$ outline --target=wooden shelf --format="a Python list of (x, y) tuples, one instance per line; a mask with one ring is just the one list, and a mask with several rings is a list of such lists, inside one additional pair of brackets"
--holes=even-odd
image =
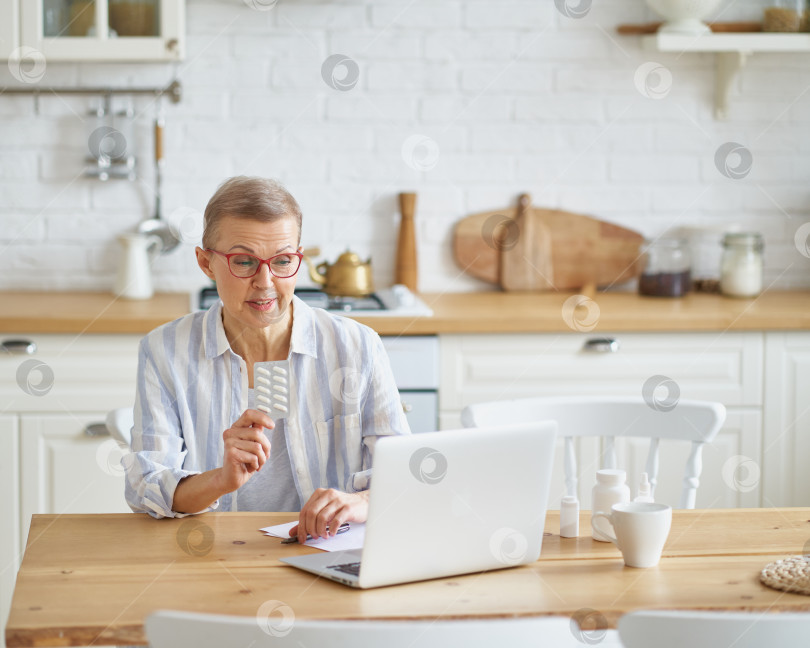
[(715, 119), (724, 120), (728, 114), (728, 98), (731, 85), (735, 77), (744, 66), (748, 56), (758, 52), (771, 53), (810, 53), (810, 34), (776, 33), (712, 33), (696, 36), (668, 33), (658, 33), (642, 37), (642, 49), (646, 51), (667, 52), (715, 53)]
[(674, 52), (743, 52), (747, 54), (758, 52), (810, 52), (810, 34), (778, 33), (710, 33), (699, 36), (665, 33), (659, 33), (642, 37), (642, 48), (647, 51)]

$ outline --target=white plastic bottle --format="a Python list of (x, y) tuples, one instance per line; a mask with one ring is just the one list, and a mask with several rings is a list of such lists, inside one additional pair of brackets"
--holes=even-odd
[(651, 493), (651, 485), (648, 479), (648, 474), (644, 471), (641, 475), (641, 480), (638, 489), (638, 495), (634, 498), (633, 502), (644, 502), (653, 503), (654, 499)]
[[(626, 483), (626, 474), (624, 470), (616, 469), (603, 469), (597, 471), (597, 482), (592, 491), (592, 513), (601, 512), (610, 513), (612, 505), (630, 501), (630, 490)], [(604, 542), (610, 542), (609, 537), (604, 533), (604, 529), (609, 529), (609, 523), (602, 518), (595, 520), (591, 517), (591, 522), (593, 539)]]
[(578, 537), (579, 533), (579, 503), (576, 496), (567, 495), (562, 498), (560, 510), (560, 536), (566, 538), (571, 538)]

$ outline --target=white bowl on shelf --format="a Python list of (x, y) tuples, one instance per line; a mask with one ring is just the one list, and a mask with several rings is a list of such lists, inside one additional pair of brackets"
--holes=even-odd
[(702, 22), (702, 19), (710, 15), (724, 0), (646, 0), (647, 4), (655, 11), (665, 18), (666, 22), (658, 29), (659, 33), (672, 33), (698, 36), (710, 32), (709, 26)]

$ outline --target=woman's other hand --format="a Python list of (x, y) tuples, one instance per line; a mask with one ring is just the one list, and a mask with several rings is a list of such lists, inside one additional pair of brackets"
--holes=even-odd
[(357, 493), (347, 493), (332, 489), (318, 488), (312, 495), (300, 511), (299, 518), (299, 524), (290, 529), (289, 536), (298, 536), (299, 543), (303, 544), (306, 540), (308, 533), (312, 538), (323, 537), (331, 537), (335, 535), (339, 526), (346, 522), (365, 522), (368, 514), (368, 490)]
[(248, 479), (264, 465), (270, 455), (271, 445), (265, 433), (265, 429), (274, 429), (274, 423), (268, 415), (258, 410), (248, 409), (242, 415), (232, 426), (223, 433), (224, 447), (223, 465), (220, 473), (221, 487), (225, 493), (232, 492), (246, 483)]

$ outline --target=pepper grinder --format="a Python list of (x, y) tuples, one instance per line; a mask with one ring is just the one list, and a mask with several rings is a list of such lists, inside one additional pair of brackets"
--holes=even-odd
[(416, 193), (399, 193), (400, 210), (402, 215), (400, 226), (395, 269), (395, 283), (404, 285), (414, 293), (417, 289), (417, 264), (415, 234), (414, 214), (416, 197)]

